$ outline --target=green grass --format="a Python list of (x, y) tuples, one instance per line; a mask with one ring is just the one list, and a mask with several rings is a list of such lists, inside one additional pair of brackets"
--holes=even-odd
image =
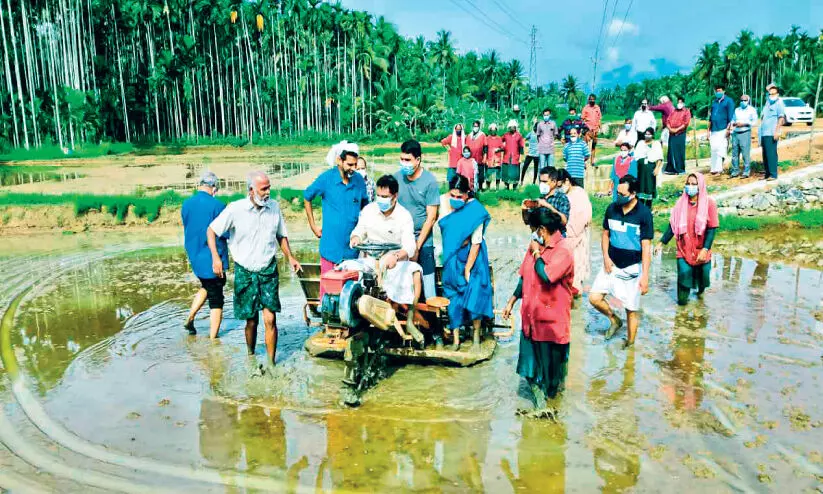
[[(58, 167), (42, 166), (26, 166), (0, 165), (0, 186), (10, 186), (33, 182), (55, 181), (59, 181), (63, 180), (64, 173), (58, 173), (63, 169)], [(82, 177), (82, 175), (71, 171), (71, 177)]]
[(128, 153), (134, 151), (134, 146), (129, 143), (102, 143), (100, 144), (83, 144), (66, 153), (58, 146), (54, 145), (47, 145), (27, 150), (23, 149), (14, 149), (4, 154), (0, 154), (0, 162), (11, 161), (44, 160), (66, 159), (73, 158), (89, 158), (110, 155), (115, 155)]

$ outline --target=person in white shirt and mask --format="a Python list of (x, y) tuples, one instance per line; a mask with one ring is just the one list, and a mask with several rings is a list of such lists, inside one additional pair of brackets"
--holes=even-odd
[(657, 122), (655, 115), (649, 108), (648, 100), (645, 98), (641, 101), (641, 105), (639, 110), (635, 112), (632, 122), (632, 127), (636, 134), (636, 138), (635, 143), (644, 141), (644, 135), (646, 130), (649, 128), (656, 132)]
[(740, 96), (740, 104), (735, 110), (731, 125), (732, 130), (731, 134), (732, 146), (732, 161), (730, 175), (732, 179), (740, 176), (740, 170), (739, 163), (742, 156), (744, 166), (742, 178), (748, 178), (750, 175), (751, 151), (752, 127), (758, 122), (758, 117), (756, 109), (750, 105), (750, 97), (745, 94)]
[(633, 128), (633, 120), (630, 118), (626, 118), (623, 127), (619, 132), (614, 142), (615, 147), (620, 148), (624, 143), (629, 145), (629, 149), (633, 149), (638, 139), (637, 134)]
[(389, 244), (398, 244), (401, 248), (386, 253), (379, 259), (370, 258), (367, 254), (361, 252), (361, 259), (370, 263), (375, 270), (387, 270), (382, 280), (382, 287), (390, 301), (406, 306), (408, 311), (406, 331), (419, 343), (423, 343), (424, 337), (413, 323), (415, 308), (420, 299), (422, 291), (422, 267), (417, 263), (408, 260), (416, 254), (416, 244), (413, 219), (409, 211), (397, 202), (399, 187), (397, 179), (390, 175), (383, 175), (376, 183), (376, 200), (362, 209), (357, 225), (350, 235), (350, 244), (353, 248), (364, 243)]

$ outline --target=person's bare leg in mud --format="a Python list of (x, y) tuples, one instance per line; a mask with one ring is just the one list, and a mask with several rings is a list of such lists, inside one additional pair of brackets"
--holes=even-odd
[(477, 353), (480, 351), (481, 335), (481, 325), (482, 321), (478, 319), (479, 320), (473, 320), (473, 342), (471, 350), (472, 352)]
[(634, 344), (640, 319), (640, 315), (638, 311), (627, 311), (627, 333), (628, 331), (627, 339), (625, 343), (626, 347), (630, 346)]
[(416, 327), (414, 323), (414, 318), (416, 310), (416, 306), (419, 302), (422, 291), (422, 274), (418, 271), (413, 274), (414, 292), (414, 296), (412, 304), (408, 307), (406, 326), (406, 330), (413, 339), (416, 342), (421, 345), (424, 343), (424, 336)]
[(619, 330), (623, 323), (621, 319), (615, 315), (605, 298), (606, 294), (590, 292), (589, 296), (589, 300), (592, 306), (601, 313), (609, 318), (611, 324), (606, 333), (606, 339), (613, 337), (617, 330)]
[(278, 332), (276, 322), (276, 314), (268, 309), (264, 308), (263, 311), (263, 319), (265, 331), (265, 342), (268, 361), (272, 366), (275, 364), (276, 349), (278, 337)]
[(218, 338), (218, 334), (220, 326), (222, 322), (223, 312), (223, 308), (217, 308), (213, 309), (210, 309), (210, 331), (209, 333), (210, 339), (214, 340)]
[(207, 299), (207, 292), (205, 288), (200, 288), (195, 295), (184, 327), (189, 333), (191, 335), (195, 335), (196, 331), (194, 327), (194, 320), (198, 311), (203, 307)]

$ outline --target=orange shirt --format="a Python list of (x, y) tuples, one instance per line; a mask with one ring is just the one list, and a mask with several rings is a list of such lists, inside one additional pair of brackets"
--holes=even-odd
[(598, 131), (600, 127), (601, 123), (602, 116), (600, 107), (597, 105), (591, 106), (587, 104), (587, 105), (583, 107), (581, 115), (581, 119), (585, 122), (587, 128), (591, 130)]

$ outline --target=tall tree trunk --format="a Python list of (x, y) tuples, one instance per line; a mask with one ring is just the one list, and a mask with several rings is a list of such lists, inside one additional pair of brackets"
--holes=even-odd
[(114, 7), (112, 7), (112, 18), (114, 22), (116, 46), (117, 56), (116, 54), (119, 75), (119, 79), (124, 122), (126, 141), (131, 142), (130, 128), (129, 121), (128, 112), (125, 94), (125, 88), (123, 76), (122, 61), (120, 42), (120, 38), (115, 15)]
[(20, 141), (16, 105), (14, 99), (14, 93), (9, 58), (9, 53), (6, 38), (5, 22), (3, 14), (3, 6), (0, 0), (0, 35), (2, 35), (2, 40), (4, 64), (4, 71), (6, 82), (6, 86), (10, 101), (10, 106), (12, 113), (13, 126), (14, 130), (13, 141), (15, 147), (20, 146)]
[(10, 0), (7, 0), (7, 7), (9, 18), (9, 26), (11, 46), (14, 56), (15, 78), (18, 96), (18, 101), (20, 109), (20, 114), (22, 123), (24, 142), (24, 146), (27, 151), (30, 147), (28, 132), (27, 121), (25, 113), (25, 108), (20, 73), (19, 61), (17, 53), (17, 42), (15, 34), (14, 25)]

